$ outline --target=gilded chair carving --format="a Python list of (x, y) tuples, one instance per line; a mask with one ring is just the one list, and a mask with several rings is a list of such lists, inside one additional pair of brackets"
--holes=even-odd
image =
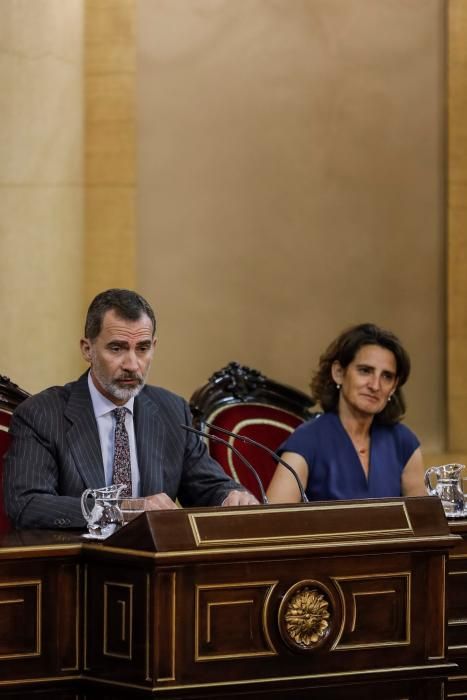
[[(242, 454), (256, 469), (266, 489), (276, 468), (276, 460), (264, 450), (242, 441), (242, 437), (255, 440), (275, 451), (288, 436), (303, 422), (313, 417), (314, 401), (309, 395), (292, 387), (270, 379), (257, 370), (232, 361), (225, 367), (215, 372), (206, 383), (193, 393), (190, 402), (195, 427), (210, 435), (223, 439)], [(225, 445), (213, 440), (208, 440), (210, 454), (219, 462), (226, 472), (260, 498), (259, 488), (252, 474), (234, 451)], [(239, 438), (222, 433), (220, 429), (235, 433)]]

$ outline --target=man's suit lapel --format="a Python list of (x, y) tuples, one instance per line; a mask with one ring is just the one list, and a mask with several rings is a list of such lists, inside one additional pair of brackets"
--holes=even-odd
[(98, 430), (88, 386), (87, 372), (73, 385), (65, 412), (65, 416), (71, 421), (71, 426), (67, 433), (67, 441), (77, 469), (80, 473), (87, 488), (98, 488), (105, 485), (105, 476)]
[(160, 409), (154, 402), (146, 397), (144, 391), (135, 399), (134, 406), (135, 431), (141, 484), (141, 494), (148, 495), (158, 493), (164, 490), (163, 468), (163, 449), (166, 436), (166, 429)]

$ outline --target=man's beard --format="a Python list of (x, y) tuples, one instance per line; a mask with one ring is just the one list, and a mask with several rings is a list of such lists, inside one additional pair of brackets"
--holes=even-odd
[[(126, 402), (132, 398), (136, 397), (141, 391), (145, 384), (146, 376), (138, 373), (128, 372), (124, 372), (116, 379), (110, 379), (105, 376), (105, 373), (101, 372), (101, 367), (99, 362), (95, 356), (92, 359), (92, 372), (103, 389), (107, 391), (109, 395), (120, 401)], [(138, 381), (137, 385), (132, 387), (120, 386), (117, 379), (130, 379)]]
[(130, 379), (136, 379), (139, 383), (133, 387), (122, 387), (114, 380), (104, 381), (95, 373), (98, 380), (101, 384), (112, 396), (121, 401), (127, 402), (130, 399), (137, 396), (143, 388), (145, 382), (141, 375), (130, 375), (121, 378)]

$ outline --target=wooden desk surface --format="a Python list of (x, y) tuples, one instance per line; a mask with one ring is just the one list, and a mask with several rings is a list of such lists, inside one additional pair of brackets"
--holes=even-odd
[(462, 547), (463, 537), (452, 535), (436, 499), (386, 499), (378, 503), (344, 502), (325, 506), (267, 507), (195, 511), (144, 514), (103, 543), (89, 543), (76, 531), (16, 531), (0, 537), (0, 688), (36, 683), (50, 685), (85, 682), (111, 689), (126, 688), (129, 696), (191, 697), (245, 696), (309, 697), (310, 688), (320, 687), (320, 698), (362, 698), (362, 687), (384, 699), (409, 698), (442, 698), (446, 678), (454, 669), (446, 656), (445, 623), (445, 565), (450, 548)]

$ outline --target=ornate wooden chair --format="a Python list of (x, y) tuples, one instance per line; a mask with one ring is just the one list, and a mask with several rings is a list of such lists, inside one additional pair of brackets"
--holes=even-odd
[[(254, 439), (274, 452), (296, 427), (312, 417), (313, 399), (305, 393), (267, 378), (257, 370), (233, 362), (213, 374), (205, 385), (195, 391), (190, 400), (194, 426), (212, 437), (208, 441), (210, 454), (217, 460), (228, 474), (247, 488), (261, 500), (261, 494), (257, 482), (238, 454), (252, 464), (259, 475), (264, 488), (268, 486), (276, 466), (276, 459), (265, 451), (241, 439)], [(217, 441), (218, 438), (226, 440), (233, 449)], [(235, 433), (234, 438), (221, 430)]]
[(0, 375), (0, 534), (9, 530), (10, 524), (4, 510), (3, 497), (3, 457), (10, 443), (10, 437), (8, 433), (8, 429), (13, 411), (29, 394), (11, 381), (7, 376)]

